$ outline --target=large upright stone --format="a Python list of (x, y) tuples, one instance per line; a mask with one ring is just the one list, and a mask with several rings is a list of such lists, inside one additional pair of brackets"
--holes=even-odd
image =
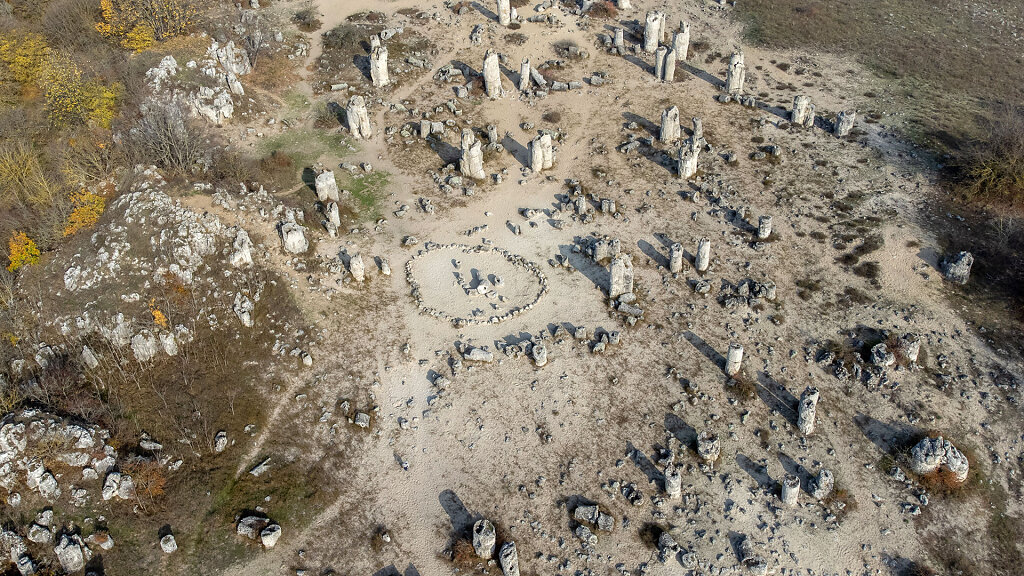
[(463, 175), (470, 178), (481, 180), (485, 178), (486, 174), (483, 167), (483, 153), (481, 144), (470, 129), (467, 128), (462, 130), (460, 170)]
[(530, 162), (530, 167), (532, 171), (539, 172), (553, 167), (554, 158), (553, 151), (553, 143), (550, 134), (545, 133), (540, 135), (530, 142), (529, 148), (531, 161)]
[(737, 374), (741, 369), (744, 350), (743, 346), (738, 343), (734, 342), (729, 345), (726, 358), (725, 373), (731, 377)]
[(677, 54), (674, 49), (670, 49), (665, 56), (662, 73), (659, 79), (664, 82), (669, 83), (674, 82), (674, 78), (677, 61)]
[(675, 50), (678, 60), (685, 62), (688, 56), (688, 49), (690, 41), (690, 23), (681, 20), (679, 29), (675, 34), (673, 38), (673, 49)]
[(681, 135), (681, 130), (679, 116), (679, 111), (676, 105), (662, 111), (661, 120), (661, 126), (659, 135), (659, 139), (663, 142), (668, 143), (679, 139)]
[(331, 201), (337, 201), (340, 199), (338, 186), (333, 171), (328, 170), (324, 170), (317, 175), (314, 182), (315, 189), (318, 200), (322, 202)]
[(698, 241), (697, 251), (695, 257), (695, 267), (697, 271), (702, 273), (706, 271), (710, 264), (710, 238), (704, 237)]
[(359, 139), (368, 139), (372, 137), (372, 130), (364, 98), (359, 95), (354, 95), (350, 99), (346, 108), (346, 119), (348, 127), (354, 138)]
[(743, 93), (743, 86), (745, 79), (745, 70), (744, 57), (742, 52), (736, 52), (731, 57), (727, 73), (726, 84), (725, 88), (727, 93), (737, 95)]
[(645, 52), (652, 53), (656, 51), (659, 45), (662, 33), (660, 28), (664, 20), (664, 15), (656, 11), (651, 11), (646, 14), (644, 37), (644, 45), (643, 47)]
[(613, 44), (615, 51), (620, 55), (624, 55), (625, 51), (624, 32), (622, 28), (616, 28), (614, 33), (614, 37)]
[(924, 438), (911, 449), (911, 468), (917, 475), (928, 475), (937, 471), (940, 466), (945, 466), (957, 482), (965, 481), (969, 472), (969, 462), (965, 455), (948, 441), (939, 436), (935, 438)]
[(386, 46), (380, 45), (371, 49), (370, 58), (370, 64), (371, 78), (373, 85), (379, 87), (384, 86), (390, 83), (388, 68), (388, 51)]
[(473, 529), (473, 547), (475, 552), (480, 558), (491, 559), (494, 553), (496, 542), (496, 533), (495, 528), (489, 520), (481, 519), (474, 524)]
[(757, 238), (760, 240), (766, 240), (772, 235), (773, 223), (773, 218), (769, 215), (762, 215), (758, 221), (758, 225)]
[(816, 477), (811, 480), (809, 488), (811, 496), (820, 501), (826, 499), (832, 493), (834, 486), (834, 477), (832, 472), (827, 469), (822, 469)]
[(520, 68), (520, 75), (518, 89), (523, 92), (528, 91), (530, 87), (531, 71), (531, 64), (529, 58), (524, 58)]
[(350, 257), (349, 264), (349, 271), (353, 278), (357, 282), (363, 282), (365, 279), (365, 264), (360, 253), (356, 253)]
[(675, 274), (681, 272), (683, 265), (683, 250), (682, 245), (678, 243), (673, 243), (670, 249), (669, 266), (669, 272)]
[(678, 499), (681, 495), (682, 483), (682, 479), (681, 475), (675, 466), (669, 465), (665, 471), (665, 490), (666, 494), (669, 499)]
[(632, 262), (630, 256), (626, 254), (620, 254), (611, 260), (610, 267), (609, 297), (613, 299), (617, 298), (622, 295), (633, 292), (634, 278), (634, 274)]
[(660, 81), (662, 81), (664, 77), (665, 63), (668, 52), (667, 48), (663, 46), (658, 46), (655, 52), (655, 60), (654, 73), (656, 78)]
[(819, 391), (813, 387), (807, 387), (801, 395), (798, 410), (798, 427), (803, 435), (809, 435), (813, 433), (815, 424), (816, 410), (816, 406), (819, 399)]
[(500, 70), (500, 66), (498, 54), (489, 49), (485, 56), (483, 67), (483, 76), (485, 93), (489, 98), (494, 99), (502, 97), (503, 89), (501, 83)]
[(691, 138), (679, 149), (678, 156), (677, 173), (680, 178), (687, 179), (691, 178), (697, 173), (698, 167), (698, 160), (700, 147), (698, 142)]
[(856, 110), (846, 110), (838, 113), (834, 126), (834, 135), (841, 138), (847, 136), (852, 130), (855, 124), (856, 114)]
[(290, 253), (297, 254), (307, 252), (309, 245), (305, 237), (303, 227), (294, 222), (282, 222), (279, 226), (279, 231), (282, 241), (282, 245), (285, 251)]
[(798, 95), (794, 97), (793, 107), (790, 119), (791, 123), (808, 128), (813, 127), (815, 118), (815, 108), (811, 101), (810, 97), (805, 95)]
[(781, 499), (786, 507), (797, 507), (800, 488), (800, 478), (791, 474), (786, 474), (781, 483)]
[(497, 0), (497, 12), (499, 24), (503, 26), (509, 26), (511, 23), (511, 5), (510, 0)]

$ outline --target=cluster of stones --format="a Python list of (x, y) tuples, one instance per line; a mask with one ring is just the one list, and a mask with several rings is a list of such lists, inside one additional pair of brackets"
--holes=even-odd
[(967, 478), (969, 471), (969, 462), (966, 456), (948, 441), (939, 436), (935, 438), (924, 438), (911, 449), (911, 467), (915, 474), (922, 475), (929, 475), (934, 473), (942, 467), (949, 471), (957, 482), (964, 482)]
[[(873, 346), (870, 351), (869, 357), (870, 363), (865, 363), (859, 354), (852, 355), (852, 364), (848, 364), (847, 360), (828, 350), (822, 351), (817, 358), (817, 362), (823, 369), (830, 370), (838, 380), (852, 379), (856, 381), (865, 380), (869, 386), (876, 384), (881, 385), (887, 380), (886, 369), (895, 365), (897, 361), (897, 353), (907, 364), (909, 369), (916, 369), (921, 347), (920, 337), (912, 333), (907, 333), (892, 339), (887, 332), (883, 332), (882, 336), (890, 343), (882, 342)], [(857, 347), (864, 344), (856, 339), (853, 344)]]
[[(497, 542), (496, 530), (492, 522), (486, 519), (481, 519), (474, 523), (472, 530), (472, 544), (475, 554), (482, 559), (493, 560)], [(520, 576), (518, 553), (516, 543), (509, 541), (504, 543), (498, 552), (498, 559), (503, 576)]]
[(268, 518), (260, 516), (251, 515), (240, 518), (237, 524), (236, 529), (237, 534), (254, 541), (258, 540), (267, 549), (274, 547), (282, 535), (282, 529), (280, 525), (272, 521)]
[[(421, 313), (446, 320), (458, 326), (495, 324), (518, 316), (532, 309), (537, 303), (548, 291), (548, 280), (537, 265), (516, 254), (500, 248), (488, 246), (469, 246), (461, 244), (440, 244), (428, 242), (405, 264), (406, 278), (411, 287), (411, 293)], [(535, 276), (540, 286), (538, 293), (532, 301), (524, 305), (513, 308), (498, 316), (493, 316), (486, 320), (458, 317), (438, 309), (426, 306), (423, 301), (420, 283), (414, 278), (413, 267), (415, 260), (429, 253), (438, 250), (453, 250), (460, 251), (465, 254), (471, 254), (487, 252), (497, 254), (505, 258), (508, 262), (529, 272)]]

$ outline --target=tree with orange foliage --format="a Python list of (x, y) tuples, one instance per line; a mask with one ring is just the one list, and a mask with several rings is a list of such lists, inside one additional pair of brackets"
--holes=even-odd
[(32, 265), (37, 263), (41, 254), (35, 242), (23, 232), (16, 232), (11, 237), (8, 244), (9, 250), (8, 256), (10, 263), (7, 268), (8, 271), (13, 272), (27, 265)]

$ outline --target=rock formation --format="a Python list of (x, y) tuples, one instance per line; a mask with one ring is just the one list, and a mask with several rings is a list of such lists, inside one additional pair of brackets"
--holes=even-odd
[(698, 243), (695, 259), (695, 267), (697, 271), (702, 273), (706, 271), (710, 264), (710, 239), (705, 237), (700, 239)]
[(497, 9), (498, 21), (501, 26), (509, 26), (511, 23), (511, 5), (510, 0), (497, 0)]
[(815, 107), (811, 102), (810, 97), (803, 95), (799, 95), (794, 98), (793, 107), (790, 118), (791, 122), (796, 125), (803, 126), (808, 128), (813, 127), (815, 119)]
[(832, 493), (834, 486), (834, 477), (832, 472), (827, 469), (822, 469), (816, 477), (811, 480), (810, 485), (810, 495), (819, 501), (826, 499)]
[(813, 387), (807, 387), (802, 394), (798, 406), (798, 427), (801, 433), (806, 436), (813, 433), (815, 424), (816, 406), (819, 399), (819, 391)]
[(340, 198), (339, 191), (334, 173), (329, 170), (323, 170), (315, 177), (314, 184), (317, 199), (322, 202), (331, 201), (339, 201)]
[(481, 145), (471, 129), (467, 128), (462, 130), (461, 147), (460, 172), (466, 177), (473, 178), (479, 180), (486, 178), (486, 174), (483, 165), (483, 153)]
[(962, 251), (950, 258), (944, 259), (940, 266), (943, 274), (946, 279), (957, 284), (964, 285), (968, 282), (973, 264), (974, 258), (970, 252)]
[(504, 543), (499, 552), (499, 561), (503, 576), (520, 576), (519, 562), (517, 548), (514, 542), (509, 541)]
[(381, 45), (371, 49), (370, 58), (370, 68), (372, 84), (378, 87), (385, 86), (390, 83), (388, 68), (388, 51), (386, 46)]
[(537, 172), (552, 168), (554, 163), (553, 144), (551, 135), (545, 132), (530, 142), (529, 148), (531, 161), (530, 162), (530, 167), (532, 171)]
[(760, 240), (766, 240), (771, 236), (772, 232), (773, 218), (769, 215), (763, 215), (759, 218), (758, 223), (757, 238)]
[(679, 30), (674, 34), (673, 41), (673, 48), (679, 61), (683, 62), (687, 59), (690, 40), (690, 23), (681, 20)]
[(492, 50), (488, 50), (485, 56), (483, 67), (483, 75), (485, 94), (492, 99), (500, 98), (504, 92), (501, 83), (500, 67), (498, 54)]
[(854, 126), (856, 117), (856, 111), (852, 110), (846, 110), (838, 113), (834, 126), (834, 135), (841, 138), (847, 136), (852, 130)]
[(688, 179), (694, 176), (698, 169), (699, 144), (691, 138), (679, 149), (678, 156), (677, 173), (680, 178)]
[(781, 499), (784, 504), (789, 507), (796, 507), (798, 503), (798, 499), (800, 491), (800, 479), (796, 475), (790, 474), (786, 474), (781, 483)]
[(742, 94), (745, 77), (745, 70), (744, 57), (742, 52), (735, 52), (731, 57), (727, 73), (725, 90), (728, 94), (735, 95)]
[(646, 16), (644, 35), (644, 43), (643, 48), (645, 52), (652, 53), (656, 51), (659, 45), (662, 35), (661, 27), (664, 25), (665, 17), (663, 13), (656, 11), (649, 11)]
[(743, 346), (738, 343), (734, 342), (729, 345), (727, 353), (725, 367), (725, 374), (731, 377), (735, 375), (739, 372), (741, 368), (744, 350)]
[(681, 135), (681, 130), (679, 118), (679, 109), (675, 106), (662, 111), (661, 120), (661, 126), (659, 135), (659, 139), (663, 142), (668, 143), (679, 139)]
[(681, 272), (683, 265), (683, 250), (682, 245), (678, 243), (673, 243), (670, 249), (669, 264), (669, 272), (675, 274)]
[(609, 298), (614, 299), (624, 294), (633, 293), (634, 275), (632, 261), (630, 256), (626, 254), (621, 254), (612, 259), (610, 266)]
[(524, 58), (520, 68), (520, 75), (518, 89), (523, 92), (528, 91), (530, 87), (531, 73), (531, 64), (529, 58)]
[(935, 438), (924, 438), (911, 449), (911, 467), (915, 474), (922, 475), (928, 475), (933, 473), (943, 466), (949, 471), (957, 482), (962, 482), (966, 480), (969, 472), (969, 462), (965, 455), (948, 441), (939, 436)]
[(493, 557), (496, 543), (496, 531), (494, 526), (489, 520), (481, 519), (474, 524), (472, 532), (472, 542), (475, 553), (481, 558), (490, 559)]
[(372, 137), (372, 130), (364, 98), (359, 95), (354, 95), (350, 99), (346, 108), (346, 119), (348, 127), (354, 138), (359, 139), (368, 139)]
[(666, 496), (670, 499), (677, 499), (681, 496), (682, 484), (682, 477), (678, 470), (674, 466), (670, 465), (666, 469), (664, 474), (665, 478), (665, 488)]

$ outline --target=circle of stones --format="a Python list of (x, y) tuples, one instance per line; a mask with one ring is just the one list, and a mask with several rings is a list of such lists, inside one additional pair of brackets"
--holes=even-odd
[[(407, 281), (411, 287), (411, 293), (421, 313), (446, 320), (458, 327), (470, 325), (477, 325), (496, 324), (515, 317), (524, 312), (531, 310), (548, 291), (548, 285), (547, 278), (536, 264), (527, 260), (521, 256), (500, 248), (480, 245), (472, 246), (461, 244), (440, 244), (428, 241), (406, 264), (405, 268)], [(511, 309), (500, 316), (492, 316), (486, 320), (459, 317), (425, 305), (423, 301), (419, 283), (415, 279), (413, 273), (413, 264), (415, 260), (431, 252), (441, 250), (453, 250), (468, 254), (494, 253), (500, 255), (512, 264), (528, 271), (536, 277), (540, 285), (540, 289), (534, 299), (530, 303)]]

